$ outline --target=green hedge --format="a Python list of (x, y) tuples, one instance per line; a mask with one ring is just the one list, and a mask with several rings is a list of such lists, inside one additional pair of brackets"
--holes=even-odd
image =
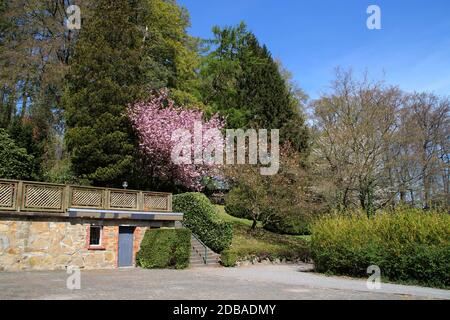
[(191, 231), (188, 229), (182, 228), (184, 229), (153, 229), (147, 230), (141, 243), (140, 251), (136, 255), (137, 265), (146, 268), (171, 268), (182, 269), (188, 267), (191, 250), (190, 242), (191, 240)]
[[(272, 217), (263, 223), (263, 228), (269, 231), (280, 234), (299, 235), (309, 235), (310, 233), (309, 227), (311, 222), (311, 214), (308, 213), (306, 209), (301, 212), (298, 212), (302, 210), (291, 207), (286, 207), (286, 201), (281, 201), (274, 199), (274, 205), (272, 210), (269, 208), (262, 208), (262, 217)], [(243, 198), (245, 195), (241, 192), (240, 187), (234, 187), (227, 195), (225, 202), (225, 211), (230, 215), (239, 218), (252, 219), (250, 209)]]
[(305, 217), (297, 216), (290, 216), (278, 219), (280, 220), (270, 222), (264, 225), (264, 229), (273, 232), (281, 234), (298, 235), (310, 235), (310, 225), (311, 221)]
[(237, 260), (238, 258), (236, 253), (230, 250), (224, 250), (221, 254), (220, 259), (221, 264), (226, 267), (232, 267), (236, 266)]
[(239, 192), (239, 188), (235, 187), (228, 193), (225, 199), (225, 204), (224, 208), (226, 213), (230, 215), (238, 218), (251, 219), (251, 214), (249, 209), (242, 205), (241, 196)]
[(348, 216), (332, 216), (319, 219), (312, 226), (311, 250), (317, 271), (322, 272), (354, 276), (367, 277), (367, 267), (371, 265), (379, 265), (383, 278), (394, 281), (408, 282), (437, 287), (450, 287), (450, 215), (443, 213), (424, 212), (419, 210), (405, 209), (400, 209), (395, 212), (378, 214), (374, 217), (368, 218), (365, 214), (355, 213)]
[(175, 195), (173, 198), (173, 210), (176, 212), (180, 212), (184, 213), (184, 220), (183, 224), (199, 237), (209, 248), (216, 252), (220, 252), (230, 247), (233, 235), (232, 224), (221, 220), (218, 216), (215, 208), (204, 194), (200, 193), (185, 193), (183, 194)]

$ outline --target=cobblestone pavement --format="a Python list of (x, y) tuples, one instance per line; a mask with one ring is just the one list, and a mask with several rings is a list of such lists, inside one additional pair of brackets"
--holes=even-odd
[(285, 299), (450, 299), (450, 291), (410, 286), (383, 284), (380, 290), (368, 290), (365, 281), (341, 277), (330, 277), (309, 272), (301, 272), (300, 266), (290, 265), (262, 265), (236, 268), (201, 268), (182, 270), (155, 270), (131, 269), (81, 271), (81, 290), (68, 290), (66, 284), (68, 274), (64, 271), (44, 271), (0, 272), (0, 299), (142, 299), (266, 299), (270, 300)]

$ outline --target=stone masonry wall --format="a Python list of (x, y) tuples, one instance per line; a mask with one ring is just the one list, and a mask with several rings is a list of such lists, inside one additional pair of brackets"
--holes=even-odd
[[(68, 265), (86, 269), (101, 269), (117, 267), (118, 237), (119, 223), (115, 221), (103, 221), (83, 219), (46, 218), (22, 217), (0, 217), (0, 271), (35, 270), (44, 270), (65, 269)], [(93, 249), (89, 247), (89, 228), (90, 224), (103, 224), (102, 247)], [(133, 256), (139, 249), (141, 241), (146, 229), (150, 226), (148, 222), (138, 222), (134, 233)]]

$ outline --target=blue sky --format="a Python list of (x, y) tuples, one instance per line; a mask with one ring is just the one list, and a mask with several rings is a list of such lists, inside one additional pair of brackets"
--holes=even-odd
[[(312, 98), (316, 98), (320, 93), (327, 90), (335, 67), (352, 67), (357, 75), (367, 70), (373, 79), (383, 79), (390, 84), (397, 85), (405, 91), (427, 91), (442, 95), (450, 95), (450, 0), (308, 0), (178, 0), (178, 3), (187, 8), (190, 14), (192, 25), (188, 33), (203, 38), (211, 38), (213, 25), (226, 26), (235, 25), (244, 20), (261, 42), (267, 45), (275, 58), (280, 59), (293, 74), (296, 81)], [(381, 30), (369, 30), (366, 26), (367, 15), (366, 10), (371, 3), (381, 7)]]

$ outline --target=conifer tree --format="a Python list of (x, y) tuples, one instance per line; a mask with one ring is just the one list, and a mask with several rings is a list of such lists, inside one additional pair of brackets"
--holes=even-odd
[(64, 97), (65, 113), (68, 129), (66, 137), (69, 151), (71, 153), (73, 169), (76, 175), (89, 179), (96, 185), (117, 186), (132, 170), (135, 144), (127, 118), (124, 112), (127, 104), (143, 97), (146, 80), (145, 68), (142, 59), (142, 33), (133, 19), (136, 15), (135, 6), (128, 1), (120, 1), (98, 0), (93, 4), (91, 16), (83, 22), (81, 33), (75, 48), (75, 52), (67, 79), (67, 86)]
[(72, 169), (78, 177), (89, 179), (96, 185), (121, 186), (123, 180), (130, 181), (130, 186), (146, 188), (145, 182), (151, 180), (143, 177), (139, 168), (141, 161), (137, 146), (137, 139), (131, 127), (125, 111), (128, 105), (137, 101), (146, 101), (152, 90), (168, 87), (176, 95), (175, 100), (179, 99), (188, 103), (196, 100), (195, 68), (198, 61), (195, 41), (185, 33), (189, 22), (187, 14), (174, 1), (156, 0), (96, 0), (91, 3), (88, 16), (83, 22), (68, 75), (64, 99), (67, 127), (66, 142), (71, 155)]
[(218, 112), (227, 118), (227, 127), (232, 128), (255, 128), (280, 129), (282, 142), (288, 140), (298, 151), (307, 152), (309, 135), (304, 119), (299, 106), (300, 102), (294, 97), (286, 80), (281, 73), (278, 65), (265, 45), (261, 45), (254, 34), (246, 29), (245, 24), (241, 23), (238, 27), (216, 28), (212, 29), (216, 38), (212, 41), (216, 48), (205, 58), (202, 71), (202, 75), (205, 83), (204, 90), (205, 103), (213, 106), (213, 110)]

